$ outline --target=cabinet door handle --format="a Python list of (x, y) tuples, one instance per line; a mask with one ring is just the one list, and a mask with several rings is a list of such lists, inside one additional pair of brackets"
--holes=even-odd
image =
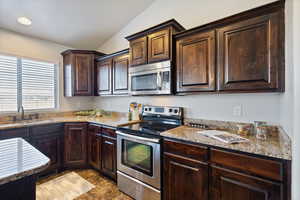
[(110, 145), (113, 145), (113, 143), (108, 141), (103, 142)]

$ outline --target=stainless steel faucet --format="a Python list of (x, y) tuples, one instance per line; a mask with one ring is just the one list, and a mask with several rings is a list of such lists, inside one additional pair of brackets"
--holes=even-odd
[(25, 119), (24, 114), (24, 108), (25, 107), (21, 106), (18, 108), (18, 112), (22, 111), (21, 112), (21, 120), (24, 120)]

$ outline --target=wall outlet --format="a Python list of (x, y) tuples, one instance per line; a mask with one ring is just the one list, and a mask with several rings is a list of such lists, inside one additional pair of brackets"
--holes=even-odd
[(233, 107), (233, 116), (239, 117), (242, 116), (242, 105), (237, 105)]

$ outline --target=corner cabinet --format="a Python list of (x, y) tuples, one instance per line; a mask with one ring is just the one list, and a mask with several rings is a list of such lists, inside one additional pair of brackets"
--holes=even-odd
[(75, 50), (68, 50), (62, 53), (63, 57), (64, 81), (64, 92), (65, 96), (69, 97), (74, 96), (94, 96), (94, 63), (95, 58), (105, 55), (102, 53), (93, 51)]
[(64, 140), (64, 166), (67, 167), (85, 167), (87, 164), (87, 146), (86, 142), (87, 136), (87, 123), (66, 123), (65, 125)]
[(129, 88), (128, 72), (129, 64), (129, 49), (124, 50), (120, 51), (113, 54), (107, 55), (96, 60), (96, 66), (96, 94), (100, 96), (105, 95), (124, 95), (128, 94)]
[(219, 90), (223, 91), (232, 90), (230, 91), (241, 90), (267, 90), (282, 91), (283, 87), (282, 82), (284, 74), (283, 62), (284, 58), (284, 44), (284, 34), (283, 14), (280, 12), (276, 12), (271, 14), (260, 16), (226, 26), (217, 30), (218, 44), (218, 54)]
[(130, 66), (132, 67), (140, 65), (168, 60), (173, 60), (175, 56), (174, 57), (175, 52), (173, 52), (173, 35), (181, 31), (185, 30), (175, 19), (170, 20), (150, 28), (134, 34), (125, 38), (129, 41), (130, 49)]

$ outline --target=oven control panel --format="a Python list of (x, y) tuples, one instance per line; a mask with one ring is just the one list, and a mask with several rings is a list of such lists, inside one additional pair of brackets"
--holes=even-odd
[(182, 114), (182, 108), (180, 107), (169, 107), (165, 106), (167, 107), (153, 106), (144, 106), (143, 109), (143, 114), (151, 114), (162, 115), (166, 115), (171, 116), (169, 115), (177, 116), (181, 116)]

